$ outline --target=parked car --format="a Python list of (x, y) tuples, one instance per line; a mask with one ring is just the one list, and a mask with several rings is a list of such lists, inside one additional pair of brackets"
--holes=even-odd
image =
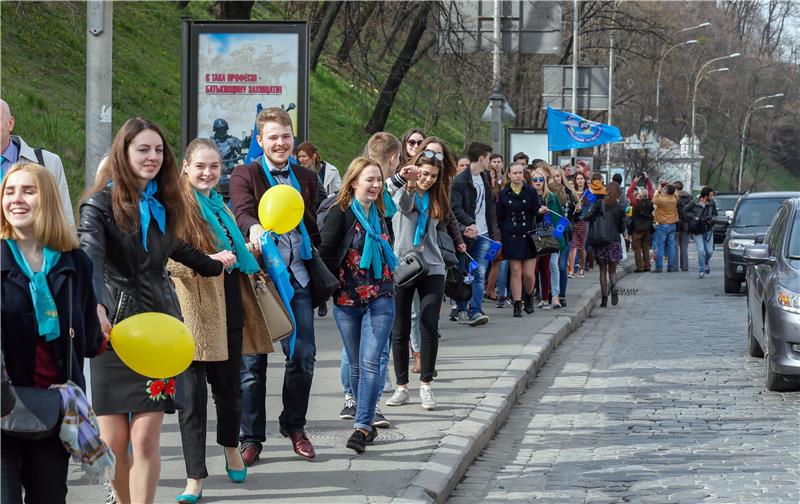
[(746, 272), (746, 264), (743, 257), (744, 249), (748, 246), (761, 243), (772, 219), (781, 203), (790, 198), (800, 197), (800, 192), (764, 192), (743, 195), (737, 204), (731, 223), (727, 231), (723, 247), (724, 269), (724, 293), (739, 293), (741, 284), (745, 280)]
[(764, 358), (766, 386), (768, 390), (786, 390), (800, 384), (800, 295), (800, 198), (792, 198), (782, 203), (776, 213), (762, 244), (745, 247), (744, 257), (748, 264), (747, 271), (748, 351), (751, 356)]
[(714, 198), (718, 215), (714, 222), (714, 243), (719, 244), (724, 242), (726, 232), (733, 216), (735, 207), (742, 195), (738, 193), (717, 193)]

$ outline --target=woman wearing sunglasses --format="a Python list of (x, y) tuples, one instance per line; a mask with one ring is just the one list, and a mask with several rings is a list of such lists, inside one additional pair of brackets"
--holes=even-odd
[(400, 166), (403, 167), (409, 164), (414, 157), (420, 150), (420, 148), (426, 136), (422, 130), (418, 128), (411, 128), (403, 135), (402, 140), (403, 149), (401, 155)]
[(497, 211), (498, 224), (502, 234), (502, 248), (504, 256), (508, 261), (510, 269), (511, 291), (513, 302), (513, 317), (522, 317), (522, 289), (524, 284), (525, 292), (525, 308), (528, 313), (534, 312), (532, 299), (537, 259), (528, 235), (534, 230), (538, 214), (546, 212), (547, 208), (542, 205), (537, 191), (525, 182), (525, 164), (516, 163), (511, 165), (503, 180), (503, 188), (498, 196)]
[[(558, 303), (558, 291), (551, 290), (552, 278), (551, 261), (558, 261), (558, 251), (552, 254), (539, 257), (537, 262), (536, 269), (539, 279), (539, 290), (541, 298), (539, 307), (543, 309), (549, 309), (552, 307), (548, 301), (552, 296), (553, 306), (561, 307)], [(554, 210), (562, 215), (560, 204), (556, 195), (549, 190), (547, 182), (547, 173), (540, 167), (533, 171), (532, 179), (532, 183), (538, 194), (540, 199), (545, 207), (550, 210)], [(540, 226), (544, 226), (544, 215), (548, 215), (548, 211), (542, 211), (536, 223)], [(551, 216), (551, 223), (553, 218), (558, 218)]]
[(408, 251), (415, 250), (420, 253), (427, 268), (427, 275), (410, 285), (396, 286), (395, 295), (396, 311), (392, 332), (393, 356), (397, 387), (393, 396), (387, 401), (387, 405), (395, 406), (408, 403), (410, 399), (408, 391), (409, 343), (411, 328), (411, 311), (414, 294), (418, 293), (420, 300), (421, 358), (420, 391), (421, 404), (424, 409), (431, 410), (436, 406), (431, 386), (438, 349), (438, 318), (444, 292), (446, 270), (443, 258), (437, 242), (437, 230), (439, 223), (447, 219), (449, 212), (449, 201), (444, 181), (438, 177), (444, 166), (435, 156), (431, 158), (419, 153), (412, 166), (405, 166), (399, 174), (406, 182), (405, 187), (395, 192), (393, 199), (399, 209), (393, 218), (395, 237), (394, 252), (401, 259)]

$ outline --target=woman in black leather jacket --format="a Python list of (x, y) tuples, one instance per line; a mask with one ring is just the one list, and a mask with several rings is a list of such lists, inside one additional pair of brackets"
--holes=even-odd
[(605, 196), (597, 199), (587, 214), (586, 220), (592, 223), (589, 233), (589, 244), (593, 247), (596, 260), (598, 261), (601, 287), (601, 307), (606, 307), (609, 291), (610, 291), (612, 305), (617, 305), (618, 301), (617, 278), (616, 266), (622, 261), (622, 250), (619, 237), (625, 228), (625, 209), (620, 202), (622, 191), (620, 185), (612, 181), (607, 187)]
[[(181, 318), (179, 304), (165, 267), (170, 257), (185, 264), (204, 276), (219, 275), (223, 266), (233, 265), (234, 257), (208, 256), (179, 242), (185, 231), (186, 202), (179, 186), (179, 173), (174, 159), (158, 126), (146, 119), (132, 118), (125, 123), (114, 139), (106, 167), (106, 175), (100, 178), (80, 206), (79, 231), (81, 246), (94, 263), (93, 283), (98, 302), (97, 310), (103, 332), (108, 333), (112, 325), (132, 315), (144, 312), (160, 312)], [(120, 502), (153, 503), (160, 470), (160, 431), (164, 413), (175, 411), (175, 379), (149, 379), (129, 369), (119, 358), (110, 344), (109, 351), (91, 361), (93, 402), (101, 428), (102, 437), (116, 455), (116, 472), (113, 486)], [(132, 459), (128, 452), (129, 442), (133, 448)]]

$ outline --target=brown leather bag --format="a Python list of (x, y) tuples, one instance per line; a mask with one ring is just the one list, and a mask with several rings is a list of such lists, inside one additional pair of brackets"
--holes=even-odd
[(288, 310), (284, 304), (274, 284), (269, 276), (261, 271), (253, 275), (253, 286), (256, 299), (266, 320), (272, 343), (277, 342), (290, 337), (294, 329), (293, 323)]
[(244, 323), (242, 347), (242, 355), (255, 354), (265, 354), (274, 352), (274, 347), (272, 342), (272, 338), (267, 316), (263, 311), (257, 297), (252, 278), (248, 275), (242, 274), (240, 284), (241, 288)]

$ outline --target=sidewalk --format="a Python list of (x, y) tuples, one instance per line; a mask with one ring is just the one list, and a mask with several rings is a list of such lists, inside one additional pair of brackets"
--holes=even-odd
[[(392, 424), (390, 429), (381, 429), (377, 441), (360, 456), (343, 446), (352, 431), (352, 421), (337, 418), (344, 401), (338, 372), (342, 343), (331, 314), (316, 320), (317, 363), (306, 429), (318, 453), (315, 462), (302, 461), (292, 452), (290, 442), (278, 435), (277, 416), (281, 410), (282, 355), (272, 354), (268, 371), (267, 438), (260, 461), (250, 468), (246, 483), (236, 486), (226, 479), (222, 449), (215, 444), (214, 402), (210, 399), (207, 462), (210, 476), (205, 482), (202, 502), (320, 502), (443, 502), (466, 470), (501, 425), (518, 396), (546, 360), (554, 346), (582, 322), (599, 297), (597, 268), (583, 279), (569, 279), (567, 309), (540, 311), (522, 318), (513, 318), (511, 308), (496, 309), (491, 301), (484, 306), (492, 321), (486, 326), (473, 328), (448, 321), (449, 305), (442, 305), (441, 338), (437, 363), (438, 378), (433, 382), (438, 409), (427, 413), (419, 404), (417, 375), (412, 375), (411, 404), (398, 407), (385, 406), (386, 393), (382, 398), (382, 412)], [(176, 415), (166, 415), (162, 437), (162, 468), (156, 503), (172, 503), (185, 485), (185, 472)], [(105, 496), (103, 490), (82, 477), (78, 465), (70, 465), (69, 503), (103, 503)]]

